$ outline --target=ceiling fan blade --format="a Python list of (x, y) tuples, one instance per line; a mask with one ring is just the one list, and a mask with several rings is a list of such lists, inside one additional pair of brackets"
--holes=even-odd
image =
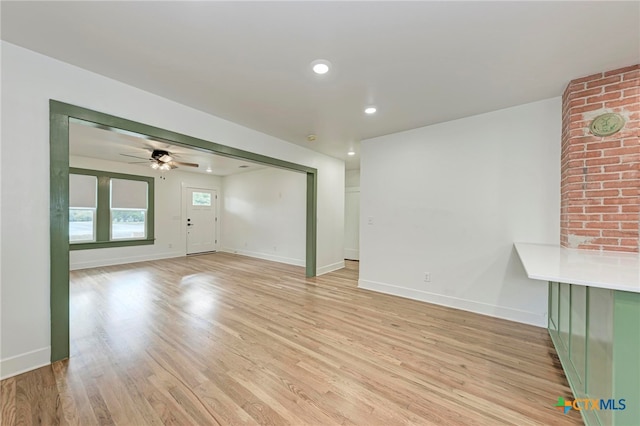
[(171, 169), (175, 169), (179, 167), (174, 163), (176, 162), (171, 161), (173, 162), (164, 163), (169, 165)]
[(182, 165), (182, 166), (191, 167), (198, 167), (200, 166), (196, 163), (192, 163), (176, 161), (172, 161), (173, 164)]
[(148, 158), (141, 157), (133, 155), (126, 154), (122, 154), (122, 153), (119, 155), (124, 156), (140, 159), (144, 160), (148, 160)]

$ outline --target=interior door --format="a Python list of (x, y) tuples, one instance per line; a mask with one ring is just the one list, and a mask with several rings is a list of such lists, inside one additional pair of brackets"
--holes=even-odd
[(217, 194), (215, 190), (195, 188), (187, 188), (186, 195), (187, 254), (191, 254), (215, 251), (217, 247), (217, 241), (216, 228), (217, 219), (216, 214)]
[(344, 258), (351, 260), (359, 260), (359, 232), (360, 210), (360, 188), (346, 188), (345, 197), (345, 215), (344, 248)]

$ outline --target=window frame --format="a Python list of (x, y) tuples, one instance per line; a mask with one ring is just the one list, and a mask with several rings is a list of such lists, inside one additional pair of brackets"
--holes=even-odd
[[(71, 240), (71, 232), (69, 235), (69, 244), (80, 244), (84, 243), (95, 242), (97, 233), (96, 230), (97, 220), (96, 222), (97, 212), (97, 207), (92, 208), (84, 207), (70, 207), (69, 209), (70, 213), (69, 214), (71, 218), (71, 210), (75, 210), (90, 211), (92, 214), (92, 236), (91, 240)], [(69, 222), (71, 228), (71, 219)]]
[[(104, 248), (134, 246), (147, 245), (151, 245), (155, 243), (154, 229), (154, 181), (154, 177), (142, 176), (97, 170), (69, 167), (69, 174), (88, 175), (96, 177), (98, 182), (97, 191), (97, 203), (95, 219), (95, 241), (91, 242), (69, 242), (69, 250), (82, 250)], [(147, 183), (146, 238), (136, 239), (123, 239), (111, 240), (111, 187), (110, 182), (111, 178), (138, 181), (143, 181)]]

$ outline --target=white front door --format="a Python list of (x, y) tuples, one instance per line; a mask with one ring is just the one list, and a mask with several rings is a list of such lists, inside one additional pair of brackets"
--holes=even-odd
[(217, 247), (216, 224), (217, 220), (216, 213), (217, 194), (215, 190), (192, 188), (187, 188), (186, 193), (186, 216), (187, 238), (187, 254), (191, 254), (215, 251)]

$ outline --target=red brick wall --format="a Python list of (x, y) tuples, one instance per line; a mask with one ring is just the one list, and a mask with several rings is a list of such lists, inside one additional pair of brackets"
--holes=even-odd
[[(571, 81), (564, 92), (562, 102), (561, 210), (561, 246), (575, 248), (635, 252), (639, 251), (640, 227), (640, 64), (592, 75)], [(606, 137), (596, 137), (590, 131), (589, 126), (593, 118), (606, 112), (620, 113), (626, 120), (624, 128), (616, 134)]]

